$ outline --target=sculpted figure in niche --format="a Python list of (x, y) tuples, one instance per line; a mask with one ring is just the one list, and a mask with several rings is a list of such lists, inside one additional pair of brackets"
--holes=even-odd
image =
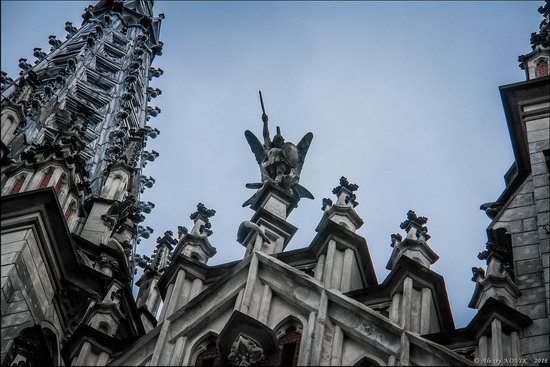
[(263, 126), (263, 134), (264, 142), (262, 145), (258, 138), (249, 130), (245, 130), (245, 136), (260, 167), (261, 177), (261, 183), (249, 183), (245, 187), (257, 189), (262, 187), (265, 182), (270, 181), (300, 198), (304, 197), (313, 199), (313, 195), (306, 189), (299, 184), (300, 175), (307, 152), (314, 135), (310, 132), (305, 135), (296, 146), (290, 142), (286, 142), (282, 136), (279, 127), (277, 127), (277, 133), (271, 141), (268, 124), (268, 117), (264, 108), (262, 96), (260, 91), (260, 99), (263, 112), (262, 116)]

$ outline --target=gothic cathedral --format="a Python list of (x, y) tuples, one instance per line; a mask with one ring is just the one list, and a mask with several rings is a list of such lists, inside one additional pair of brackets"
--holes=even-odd
[[(152, 0), (102, 0), (84, 10), (82, 26), (65, 23), (66, 39), (49, 38), (50, 50), (34, 49), (35, 62), (19, 59), (20, 74), (15, 79), (1, 72), (1, 366), (196, 366), (399, 365), (522, 365), (548, 362), (550, 305), (549, 134), (549, 1), (538, 10), (545, 16), (538, 32), (531, 35), (532, 52), (518, 58), (527, 80), (499, 87), (516, 162), (505, 174), (506, 188), (498, 198), (481, 206), (492, 221), (487, 230), (487, 243), (478, 256), (487, 266), (472, 269), (475, 289), (469, 306), (478, 311), (466, 327), (456, 329), (443, 277), (429, 268), (439, 259), (429, 244), (428, 219), (412, 211), (405, 213), (400, 232), (392, 235), (387, 266), (390, 274), (380, 282), (376, 276), (366, 240), (355, 232), (364, 224), (356, 211), (358, 186), (341, 177), (330, 198), (322, 199), (323, 214), (309, 247), (284, 251), (298, 229), (287, 220), (299, 201), (315, 198), (299, 181), (314, 134), (306, 131), (299, 142), (286, 142), (279, 128), (274, 131), (264, 110), (262, 131), (244, 133), (260, 172), (258, 181), (246, 184), (253, 194), (243, 205), (251, 208), (253, 217), (239, 226), (237, 238), (246, 251), (243, 260), (212, 266), (207, 263), (217, 252), (210, 242), (212, 210), (199, 203), (188, 226), (158, 237), (155, 251), (149, 256), (136, 254), (136, 243), (151, 236), (152, 229), (140, 224), (155, 204), (140, 200), (140, 195), (156, 181), (141, 172), (159, 153), (146, 150), (147, 141), (160, 133), (152, 121), (161, 111), (150, 103), (162, 91), (148, 84), (164, 72), (151, 64), (162, 53), (163, 43), (159, 38), (163, 14), (154, 16)], [(137, 297), (132, 294), (132, 279), (141, 267)]]

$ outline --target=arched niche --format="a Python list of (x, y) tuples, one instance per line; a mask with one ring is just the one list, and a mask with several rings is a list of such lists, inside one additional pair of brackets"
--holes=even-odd
[(219, 352), (217, 348), (217, 342), (218, 336), (214, 331), (209, 331), (199, 337), (192, 348), (190, 363), (191, 365), (200, 366), (220, 366), (220, 357)]
[(128, 182), (129, 177), (127, 173), (119, 169), (111, 171), (104, 185), (102, 193), (102, 197), (109, 200), (117, 200), (122, 201), (124, 192), (127, 190)]
[(42, 326), (42, 331), (44, 336), (45, 344), (45, 348), (48, 352), (54, 366), (60, 365), (59, 360), (60, 362), (59, 347), (60, 343), (58, 335), (56, 331), (50, 327), (46, 326)]
[(0, 120), (0, 133), (1, 141), (7, 146), (14, 136), (18, 126), (20, 125), (21, 121), (24, 121), (25, 117), (21, 109), (21, 107), (17, 107), (9, 104), (5, 106), (3, 102), (2, 109)]
[(544, 58), (541, 58), (536, 61), (535, 71), (535, 75), (537, 78), (547, 76), (548, 74), (548, 59)]
[(365, 356), (358, 360), (357, 362), (352, 365), (355, 366), (359, 366), (363, 367), (370, 366), (381, 366), (381, 364), (369, 357)]
[(16, 194), (24, 191), (30, 180), (31, 174), (32, 173), (25, 171), (16, 174), (9, 178), (3, 190), (3, 194)]
[(265, 365), (270, 366), (297, 366), (299, 362), (300, 348), (302, 343), (303, 331), (303, 324), (299, 319), (293, 316), (288, 316), (278, 323), (274, 330), (278, 344), (278, 348), (267, 356), (265, 361)]

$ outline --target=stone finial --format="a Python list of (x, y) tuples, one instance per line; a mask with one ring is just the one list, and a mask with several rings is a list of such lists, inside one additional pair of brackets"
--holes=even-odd
[(534, 50), (538, 45), (546, 48), (550, 47), (550, 35), (549, 28), (550, 20), (549, 22), (550, 10), (550, 1), (546, 0), (544, 5), (538, 8), (538, 12), (543, 15), (543, 19), (540, 24), (540, 28), (539, 32), (535, 32), (531, 34), (530, 42)]
[(407, 256), (420, 264), (428, 268), (437, 261), (439, 257), (431, 248), (427, 242), (431, 237), (428, 233), (428, 228), (424, 225), (428, 222), (426, 217), (420, 217), (412, 210), (407, 211), (407, 219), (400, 224), (400, 228), (405, 230), (408, 233), (404, 239), (400, 234), (391, 234), (391, 246), (393, 250), (386, 268), (390, 271), (396, 264), (401, 256)]
[(337, 197), (335, 202), (328, 198), (323, 199), (321, 208), (324, 212), (322, 219), (316, 229), (318, 231), (329, 221), (334, 222), (348, 230), (354, 232), (362, 226), (365, 223), (354, 209), (358, 204), (355, 193), (359, 186), (355, 184), (351, 184), (346, 177), (342, 176), (339, 181), (339, 185), (332, 190), (332, 193), (336, 195)]
[(510, 252), (511, 247), (505, 228), (500, 228), (495, 230), (491, 229), (487, 231), (488, 239), (485, 250), (479, 253), (478, 258), (481, 260), (486, 260), (487, 265), (486, 270), (479, 268), (472, 268), (473, 276), (472, 280), (476, 283), (476, 287), (469, 305), (472, 308), (480, 309), (487, 300), (492, 297), (513, 307), (521, 293), (514, 281), (513, 264)]
[(544, 16), (538, 32), (532, 32), (530, 40), (532, 51), (518, 57), (519, 66), (521, 69), (526, 71), (527, 79), (530, 80), (536, 78), (544, 77), (549, 75), (549, 68), (550, 58), (548, 52), (550, 45), (550, 23), (549, 16), (550, 2), (546, 0), (545, 5), (538, 8), (538, 11)]
[(194, 222), (195, 224), (191, 232), (191, 233), (195, 235), (206, 236), (210, 236), (213, 232), (210, 230), (211, 226), (209, 219), (214, 216), (216, 212), (215, 210), (206, 208), (202, 202), (197, 205), (197, 211), (191, 214), (190, 217)]
[(416, 211), (410, 210), (407, 213), (407, 220), (406, 220), (400, 224), (400, 228), (406, 230), (410, 227), (412, 226), (416, 226), (418, 228), (422, 227), (425, 223), (426, 224), (428, 219), (425, 217), (418, 217), (415, 212)]
[(171, 249), (172, 248), (176, 245), (177, 245), (177, 240), (173, 238), (173, 232), (170, 230), (166, 231), (165, 231), (163, 236), (162, 237), (158, 237), (156, 241), (158, 245), (164, 245)]
[(427, 240), (431, 237), (427, 234), (427, 227), (424, 227), (428, 220), (426, 217), (418, 217), (412, 209), (407, 212), (407, 220), (406, 220), (400, 224), (400, 228), (405, 230), (407, 233), (407, 239)]
[[(488, 240), (486, 243), (486, 249), (478, 254), (478, 259), (487, 261), (488, 267), (487, 274), (496, 273), (501, 273), (507, 271), (513, 279), (514, 275), (512, 266), (513, 262), (512, 255), (510, 251), (511, 247), (506, 232), (505, 228), (500, 228), (496, 230), (488, 230)], [(499, 269), (493, 269), (491, 265), (491, 259), (497, 256), (499, 265)]]
[(358, 185), (349, 183), (348, 179), (343, 176), (340, 179), (339, 186), (335, 187), (331, 192), (337, 196), (337, 200), (336, 205), (347, 206), (351, 206), (355, 207), (360, 204), (356, 200), (356, 196), (354, 193), (359, 187)]

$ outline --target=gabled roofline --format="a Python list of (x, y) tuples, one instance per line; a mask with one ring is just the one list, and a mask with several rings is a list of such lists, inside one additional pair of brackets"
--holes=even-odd
[(522, 111), (518, 108), (518, 104), (523, 101), (533, 101), (535, 100), (548, 101), (548, 85), (550, 82), (550, 76), (538, 78), (517, 83), (504, 85), (499, 87), (505, 116), (509, 132), (517, 168), (517, 174), (509, 183), (503, 192), (497, 200), (500, 204), (504, 205), (521, 184), (528, 176), (531, 172), (529, 149), (527, 141), (527, 135), (522, 118)]
[(330, 237), (341, 238), (355, 246), (352, 248), (357, 250), (359, 263), (364, 282), (365, 280), (368, 285), (376, 285), (378, 282), (366, 240), (365, 238), (347, 229), (331, 220), (328, 220), (319, 230), (318, 234), (314, 238), (308, 247), (307, 250), (312, 252), (313, 256), (317, 257)]
[[(57, 196), (53, 188), (49, 187), (42, 189), (22, 192), (17, 194), (8, 195), (0, 197), (0, 202), (1, 208), (0, 215), (3, 232), (12, 228), (16, 228), (26, 224), (31, 224), (39, 227), (40, 225), (35, 222), (39, 219), (32, 215), (38, 213), (44, 224), (47, 233), (39, 233), (37, 234), (47, 236), (47, 239), (39, 239), (41, 243), (45, 243), (45, 240), (52, 244), (51, 248), (53, 253), (44, 250), (45, 260), (49, 262), (51, 268), (56, 268), (52, 265), (57, 264), (61, 271), (60, 275), (61, 279), (56, 279), (59, 285), (61, 281), (66, 280), (84, 289), (88, 288), (79, 276), (79, 263), (74, 244), (70, 232), (64, 219), (63, 213), (58, 201)], [(21, 218), (23, 219), (13, 224), (8, 224), (7, 220)]]
[(346, 296), (350, 297), (367, 304), (371, 304), (388, 301), (391, 301), (395, 289), (402, 281), (406, 276), (411, 275), (414, 279), (418, 279), (422, 280), (423, 285), (431, 289), (434, 296), (434, 302), (441, 327), (442, 330), (455, 330), (455, 326), (451, 308), (448, 297), (444, 279), (441, 275), (419, 264), (415, 261), (403, 255), (385, 280), (380, 284), (356, 290), (346, 293)]
[(522, 313), (492, 297), (490, 297), (465, 328), (423, 335), (423, 337), (444, 346), (454, 344), (458, 341), (465, 343), (471, 342), (475, 343), (478, 336), (484, 332), (489, 322), (496, 318), (500, 319), (503, 323), (503, 329), (517, 327), (519, 331), (532, 323), (532, 319)]

